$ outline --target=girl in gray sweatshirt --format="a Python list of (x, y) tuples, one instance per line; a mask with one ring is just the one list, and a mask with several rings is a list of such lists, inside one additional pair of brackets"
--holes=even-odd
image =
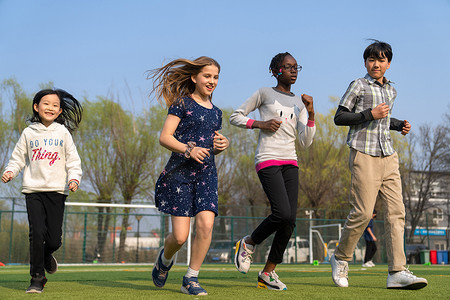
[[(297, 137), (301, 147), (307, 147), (311, 145), (315, 134), (313, 98), (305, 94), (300, 97), (291, 92), (291, 85), (295, 83), (301, 68), (293, 56), (286, 52), (277, 54), (272, 60), (270, 66), (270, 71), (277, 80), (277, 86), (261, 88), (257, 91), (239, 108), (230, 116), (230, 124), (249, 129), (259, 128), (259, 138), (255, 156), (255, 165), (257, 173), (271, 206), (271, 214), (255, 229), (251, 235), (246, 236), (237, 242), (235, 254), (235, 265), (239, 272), (248, 273), (256, 245), (260, 244), (273, 233), (275, 234), (266, 264), (263, 270), (259, 272), (257, 287), (265, 289), (283, 290), (288, 289), (275, 272), (276, 265), (282, 262), (284, 252), (291, 236), (295, 225), (298, 196), (298, 167), (295, 143)], [(261, 120), (253, 120), (247, 115), (258, 108)]]

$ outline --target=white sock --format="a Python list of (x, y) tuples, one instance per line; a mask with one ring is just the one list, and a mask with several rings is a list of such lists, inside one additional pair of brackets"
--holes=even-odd
[(169, 267), (173, 260), (173, 258), (168, 259), (165, 257), (165, 253), (164, 252), (162, 256), (161, 254), (161, 259), (164, 266)]
[(185, 276), (185, 277), (189, 278), (194, 277), (198, 277), (199, 271), (200, 270), (194, 270), (189, 267), (188, 268), (187, 272)]

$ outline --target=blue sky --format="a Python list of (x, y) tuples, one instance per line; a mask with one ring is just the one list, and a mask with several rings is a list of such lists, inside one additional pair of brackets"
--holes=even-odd
[(145, 79), (145, 71), (158, 67), (169, 60), (182, 57), (192, 59), (202, 55), (212, 56), (222, 65), (219, 83), (213, 99), (216, 105), (222, 108), (236, 108), (260, 87), (276, 85), (268, 70), (271, 57), (280, 52), (289, 51), (304, 68), (292, 92), (313, 95), (317, 112), (326, 113), (335, 106), (329, 100), (330, 96), (341, 97), (352, 80), (365, 75), (362, 54), (369, 42), (365, 39), (374, 38), (388, 42), (393, 46), (394, 58), (386, 76), (394, 82), (398, 93), (393, 116), (411, 121), (412, 125), (440, 123), (444, 112), (449, 110), (450, 94), (447, 90), (450, 80), (450, 0), (373, 2), (356, 0), (276, 1), (171, 1), (141, 1), (89, 0), (67, 1), (0, 0), (0, 80), (14, 76), (28, 93), (39, 91), (39, 84), (50, 81), (57, 87), (65, 89), (80, 98), (86, 97), (94, 101), (96, 96), (115, 95), (128, 110), (136, 112), (153, 103), (148, 97), (152, 82)]

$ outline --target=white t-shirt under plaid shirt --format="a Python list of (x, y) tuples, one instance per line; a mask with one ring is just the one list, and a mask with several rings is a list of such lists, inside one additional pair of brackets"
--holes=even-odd
[(389, 156), (395, 152), (393, 148), (389, 129), (390, 125), (390, 119), (393, 106), (397, 93), (390, 81), (384, 78), (384, 84), (381, 84), (366, 73), (365, 78), (360, 78), (351, 82), (346, 92), (340, 101), (339, 105), (347, 108), (350, 112), (359, 113), (370, 108), (373, 109), (378, 105), (385, 102), (389, 107), (389, 112), (387, 117), (380, 119), (367, 121), (357, 125), (350, 126), (349, 132), (347, 138), (347, 144), (354, 149), (372, 156)]

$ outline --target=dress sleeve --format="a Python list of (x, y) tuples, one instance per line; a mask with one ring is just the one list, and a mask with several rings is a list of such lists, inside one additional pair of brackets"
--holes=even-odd
[(171, 105), (168, 110), (168, 114), (171, 114), (176, 116), (180, 118), (184, 118), (182, 117), (184, 116), (186, 111), (185, 105), (186, 104), (181, 101), (177, 101)]

